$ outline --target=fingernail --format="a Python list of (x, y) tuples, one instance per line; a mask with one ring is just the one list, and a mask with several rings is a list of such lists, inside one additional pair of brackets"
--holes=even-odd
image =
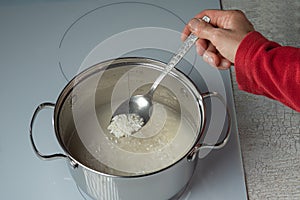
[(220, 66), (225, 68), (229, 68), (231, 64), (230, 65), (229, 61), (225, 60), (221, 60), (220, 65)]
[(215, 66), (215, 64), (213, 58), (210, 56), (205, 52), (203, 55), (203, 59), (211, 65)]
[(194, 19), (191, 20), (188, 25), (190, 27), (191, 31), (197, 31), (200, 23), (199, 20), (198, 20), (194, 18)]
[(212, 57), (209, 57), (208, 60), (209, 63), (214, 66), (215, 65), (214, 61)]
[(202, 56), (204, 54), (205, 50), (201, 45), (197, 45), (196, 48), (197, 53)]

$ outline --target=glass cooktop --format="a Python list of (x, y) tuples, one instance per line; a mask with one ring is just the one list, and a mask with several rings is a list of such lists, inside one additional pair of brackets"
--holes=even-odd
[[(0, 136), (0, 199), (68, 199), (77, 200), (88, 199), (78, 189), (67, 168), (68, 163), (64, 159), (48, 161), (41, 160), (35, 155), (29, 140), (29, 124), (35, 107), (45, 101), (55, 102), (61, 90), (75, 75), (87, 67), (108, 59), (127, 56), (139, 56), (152, 58), (167, 62), (180, 45), (180, 34), (185, 24), (196, 14), (204, 9), (220, 9), (219, 0), (161, 1), (136, 1), (132, 2), (119, 0), (85, 1), (78, 0), (72, 1), (67, 0), (55, 1), (47, 0), (41, 1), (33, 0), (23, 1), (0, 1), (0, 64), (1, 68), (0, 79), (1, 96), (0, 113), (2, 132)], [(197, 56), (194, 47), (177, 68), (188, 75), (203, 92), (210, 91), (216, 91), (226, 98), (232, 119), (231, 124), (232, 128), (229, 142), (223, 149), (211, 151), (202, 151), (199, 155), (199, 160), (195, 173), (183, 194), (178, 199), (190, 200), (207, 199), (225, 199), (238, 200), (247, 199), (247, 194), (236, 122), (230, 75), (230, 71), (219, 71), (209, 66), (203, 62), (201, 57)], [(51, 121), (53, 110), (46, 110), (40, 114), (34, 130), (37, 146), (43, 152), (51, 154), (62, 151), (57, 143)], [(207, 135), (221, 132), (225, 122), (216, 120), (219, 110), (224, 108), (209, 106), (210, 118), (209, 123), (206, 128)], [(210, 104), (214, 104), (213, 99)]]

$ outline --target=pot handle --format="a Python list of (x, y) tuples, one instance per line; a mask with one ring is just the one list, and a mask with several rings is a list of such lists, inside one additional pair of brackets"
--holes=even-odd
[(33, 114), (30, 124), (30, 131), (29, 129), (30, 135), (30, 140), (33, 148), (35, 152), (38, 157), (46, 160), (50, 159), (59, 158), (64, 158), (69, 157), (61, 153), (50, 154), (50, 155), (43, 154), (40, 152), (35, 144), (33, 136), (33, 128), (35, 120), (37, 116), (40, 111), (46, 108), (54, 108), (55, 106), (55, 104), (54, 103), (44, 102), (46, 103), (41, 103), (36, 109)]
[(226, 108), (226, 113), (228, 122), (228, 126), (226, 132), (226, 134), (223, 140), (215, 144), (210, 144), (200, 143), (194, 147), (192, 151), (189, 154), (187, 158), (189, 160), (194, 160), (197, 153), (200, 149), (220, 149), (224, 147), (227, 143), (229, 139), (230, 135), (231, 125), (231, 118), (229, 110), (229, 108), (226, 103), (225, 98), (224, 100), (223, 96), (216, 92), (208, 92), (203, 94), (202, 95), (203, 99), (208, 98), (215, 97), (219, 99), (223, 104)]

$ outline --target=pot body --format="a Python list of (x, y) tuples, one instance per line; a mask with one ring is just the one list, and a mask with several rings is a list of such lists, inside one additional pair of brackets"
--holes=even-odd
[(83, 166), (79, 166), (75, 168), (70, 164), (68, 162), (68, 167), (70, 172), (78, 187), (87, 195), (96, 200), (141, 200), (139, 199), (148, 200), (164, 200), (173, 199), (176, 195), (180, 195), (184, 190), (192, 176), (196, 167), (198, 159), (195, 159), (190, 161), (186, 158), (169, 168), (159, 172), (147, 175), (135, 177), (126, 177), (108, 176), (88, 169)]
[[(194, 133), (194, 137), (187, 146), (185, 146), (183, 152), (176, 152), (176, 145), (173, 149), (176, 156), (175, 160), (162, 167), (156, 168), (152, 171), (133, 173), (135, 172), (123, 170), (127, 168), (118, 169), (118, 163), (113, 166), (109, 166), (110, 159), (123, 159), (125, 158), (112, 155), (104, 163), (101, 157), (96, 157), (105, 149), (91, 149), (88, 145), (102, 140), (109, 141), (106, 137), (99, 137), (99, 132), (104, 130), (97, 126), (104, 123), (105, 128), (108, 125), (100, 120), (96, 110), (104, 103), (111, 102), (114, 94), (124, 96), (124, 92), (128, 95), (125, 91), (121, 89), (113, 93), (116, 83), (122, 86), (127, 84), (128, 80), (127, 78), (120, 82), (125, 72), (131, 76), (135, 75), (131, 82), (133, 86), (141, 84), (135, 80), (143, 81), (148, 76), (157, 77), (161, 70), (165, 69), (166, 64), (146, 58), (122, 58), (101, 63), (84, 71), (70, 81), (61, 93), (56, 103), (57, 104), (47, 103), (40, 104), (33, 114), (30, 126), (30, 137), (32, 145), (37, 155), (43, 159), (56, 158), (67, 158), (68, 166), (70, 172), (77, 185), (81, 190), (92, 198), (98, 200), (132, 200), (136, 199), (151, 200), (165, 200), (170, 199), (181, 193), (185, 188), (192, 176), (198, 161), (196, 158), (201, 147), (216, 149), (222, 148), (228, 141), (230, 125), (223, 141), (217, 144), (207, 145), (200, 144), (200, 140), (203, 134), (205, 123), (205, 113), (204, 98), (214, 96), (218, 97), (225, 105), (224, 100), (216, 93), (211, 93), (202, 95), (188, 78), (180, 72), (175, 69), (164, 79), (166, 87), (172, 88), (172, 91), (162, 88), (157, 88), (155, 100), (180, 112), (182, 119), (187, 119)], [(56, 137), (64, 153), (59, 154), (47, 155), (41, 154), (34, 142), (32, 131), (35, 119), (38, 113), (45, 107), (54, 107), (54, 114), (53, 118)], [(150, 164), (159, 160), (168, 159), (168, 156), (160, 157), (160, 154), (152, 160), (144, 159), (143, 156), (152, 154), (142, 148), (143, 151), (137, 153), (144, 162)], [(91, 121), (85, 118), (94, 114), (95, 125), (85, 125)], [(136, 68), (132, 71), (128, 66), (136, 67), (142, 65), (142, 68)], [(78, 134), (82, 125), (85, 128)], [(144, 69), (147, 69), (146, 73), (141, 76)], [(229, 126), (231, 122), (228, 114)], [(101, 142), (95, 146), (103, 145)], [(176, 135), (171, 141), (175, 141)], [(149, 138), (154, 138), (152, 134)], [(110, 113), (114, 110), (111, 108)]]

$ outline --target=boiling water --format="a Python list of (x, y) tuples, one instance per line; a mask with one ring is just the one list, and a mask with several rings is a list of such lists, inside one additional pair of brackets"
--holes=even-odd
[(184, 156), (192, 147), (197, 137), (197, 130), (189, 123), (187, 119), (178, 112), (167, 106), (154, 102), (153, 113), (150, 120), (140, 131), (129, 137), (116, 138), (106, 129), (110, 122), (111, 114), (111, 108), (110, 104), (98, 106), (96, 110), (97, 122), (97, 127), (93, 123), (94, 119), (90, 118), (94, 115), (88, 114), (84, 114), (84, 132), (75, 131), (69, 142), (68, 147), (73, 157), (85, 165), (98, 171), (116, 175), (136, 175), (150, 173), (164, 168), (174, 163)]

